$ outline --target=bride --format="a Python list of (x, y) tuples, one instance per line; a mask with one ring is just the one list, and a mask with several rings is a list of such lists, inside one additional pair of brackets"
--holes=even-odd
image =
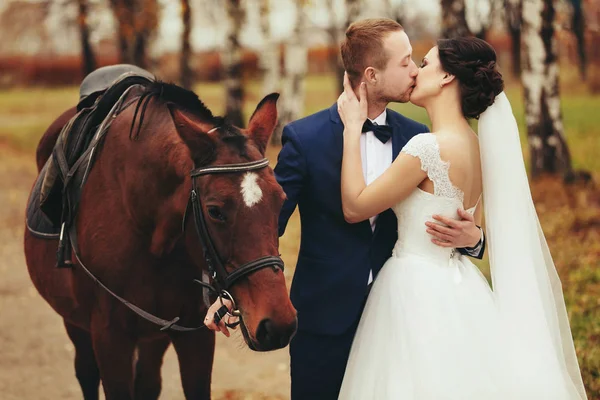
[[(345, 125), (342, 170), (342, 202), (346, 220), (353, 222), (361, 221), (392, 207), (398, 218), (398, 239), (392, 256), (383, 267), (372, 288), (353, 343), (340, 394), (340, 399), (461, 400), (549, 400), (586, 399), (569, 325), (560, 283), (533, 205), (521, 151), (517, 126), (509, 103), (504, 93), (502, 77), (496, 68), (496, 53), (485, 41), (473, 38), (443, 39), (424, 57), (410, 101), (426, 109), (432, 124), (432, 133), (424, 133), (411, 138), (392, 165), (379, 179), (366, 187), (361, 168), (360, 142), (361, 128), (367, 116), (365, 83), (359, 84), (359, 101), (346, 77), (344, 92), (338, 100), (339, 113)], [(475, 265), (453, 249), (436, 245), (423, 228), (444, 232), (444, 226), (430, 224), (433, 213), (457, 219), (457, 208), (474, 214), (478, 226), (485, 215), (493, 290)], [(480, 117), (478, 137), (471, 129), (466, 119)]]

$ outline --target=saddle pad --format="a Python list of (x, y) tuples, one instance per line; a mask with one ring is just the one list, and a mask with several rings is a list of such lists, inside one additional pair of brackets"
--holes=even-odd
[(66, 162), (65, 169), (75, 172), (73, 182), (69, 183), (69, 189), (71, 193), (71, 203), (70, 207), (75, 209), (85, 175), (79, 172), (89, 170), (93, 162), (93, 152), (87, 151), (95, 136), (103, 137), (99, 130), (104, 125), (103, 133), (109, 127), (113, 117), (130, 104), (128, 103), (123, 104), (130, 94), (133, 98), (141, 92), (143, 85), (148, 83), (146, 77), (128, 76), (104, 93), (95, 106), (81, 110), (64, 126), (56, 142), (53, 153), (40, 174), (43, 182), (39, 189), (40, 200), (38, 206), (54, 226), (60, 226), (63, 213), (63, 174), (60, 170), (55, 152), (63, 154)]
[[(30, 194), (26, 210), (26, 224), (29, 231), (36, 237), (44, 239), (59, 239), (60, 227), (53, 224), (40, 208), (40, 192), (50, 160), (48, 160), (42, 169)], [(60, 210), (61, 205), (58, 205), (58, 209)]]

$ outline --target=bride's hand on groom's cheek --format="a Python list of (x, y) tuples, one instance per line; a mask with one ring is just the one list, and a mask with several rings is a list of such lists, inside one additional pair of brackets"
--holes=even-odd
[(344, 91), (338, 98), (337, 102), (339, 115), (345, 127), (359, 133), (362, 131), (362, 126), (367, 118), (368, 110), (366, 87), (366, 85), (363, 81), (359, 86), (359, 99), (352, 88), (347, 73), (344, 74)]

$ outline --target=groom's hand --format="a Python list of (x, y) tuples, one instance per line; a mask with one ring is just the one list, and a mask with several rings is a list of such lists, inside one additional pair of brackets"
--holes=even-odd
[(426, 222), (427, 232), (433, 236), (432, 242), (438, 246), (452, 248), (459, 248), (472, 247), (476, 246), (481, 238), (481, 232), (475, 223), (473, 215), (459, 208), (458, 213), (462, 220), (457, 220), (438, 215), (433, 215), (433, 219), (441, 223), (431, 222)]

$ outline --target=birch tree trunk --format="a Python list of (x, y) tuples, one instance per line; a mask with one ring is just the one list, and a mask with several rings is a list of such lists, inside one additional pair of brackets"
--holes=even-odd
[(193, 75), (190, 63), (191, 53), (190, 37), (191, 29), (191, 12), (189, 0), (181, 0), (181, 9), (183, 26), (180, 60), (180, 77), (182, 88), (191, 89), (193, 84)]
[(520, 78), (522, 65), (521, 52), (521, 38), (522, 16), (522, 0), (504, 0), (505, 14), (506, 24), (511, 40), (512, 71), (515, 78)]
[(573, 175), (570, 155), (564, 135), (559, 92), (559, 70), (553, 24), (555, 16), (553, 0), (523, 0), (522, 29), (524, 51), (523, 55), (524, 59), (522, 74), (522, 81), (524, 89), (527, 132), (531, 158), (531, 171), (533, 179), (544, 173), (556, 174), (560, 172), (567, 181), (572, 179)]
[(447, 38), (451, 38), (467, 36), (471, 36), (471, 33), (467, 25), (464, 0), (441, 0), (442, 14), (442, 37)]
[(467, 27), (472, 34), (479, 39), (486, 40), (491, 27), (499, 7), (499, 0), (465, 0), (465, 14), (467, 25)]
[(244, 92), (242, 82), (242, 51), (240, 43), (240, 36), (242, 24), (245, 18), (245, 11), (241, 4), (241, 0), (226, 0), (225, 6), (228, 22), (225, 47), (222, 54), (222, 64), (224, 69), (226, 93), (226, 116), (232, 124), (240, 127), (244, 127), (243, 109), (242, 111)]
[(279, 122), (280, 126), (274, 133), (271, 140), (273, 144), (280, 145), (281, 141), (282, 128), (288, 123), (301, 117), (304, 112), (305, 90), (305, 81), (307, 69), (307, 59), (308, 51), (305, 38), (307, 20), (304, 8), (306, 0), (299, 0), (295, 2), (296, 6), (296, 19), (292, 35), (286, 44), (284, 60), (284, 73), (281, 104), (282, 104)]
[(82, 52), (82, 72), (84, 77), (91, 72), (96, 69), (96, 62), (93, 50), (90, 43), (90, 31), (87, 22), (88, 8), (88, 4), (87, 0), (77, 0), (78, 8), (78, 22)]
[(263, 79), (263, 94), (266, 95), (280, 90), (281, 69), (280, 62), (281, 54), (279, 44), (273, 38), (273, 34), (270, 21), (271, 0), (260, 0), (260, 24), (263, 37), (263, 48), (259, 58), (260, 66)]

